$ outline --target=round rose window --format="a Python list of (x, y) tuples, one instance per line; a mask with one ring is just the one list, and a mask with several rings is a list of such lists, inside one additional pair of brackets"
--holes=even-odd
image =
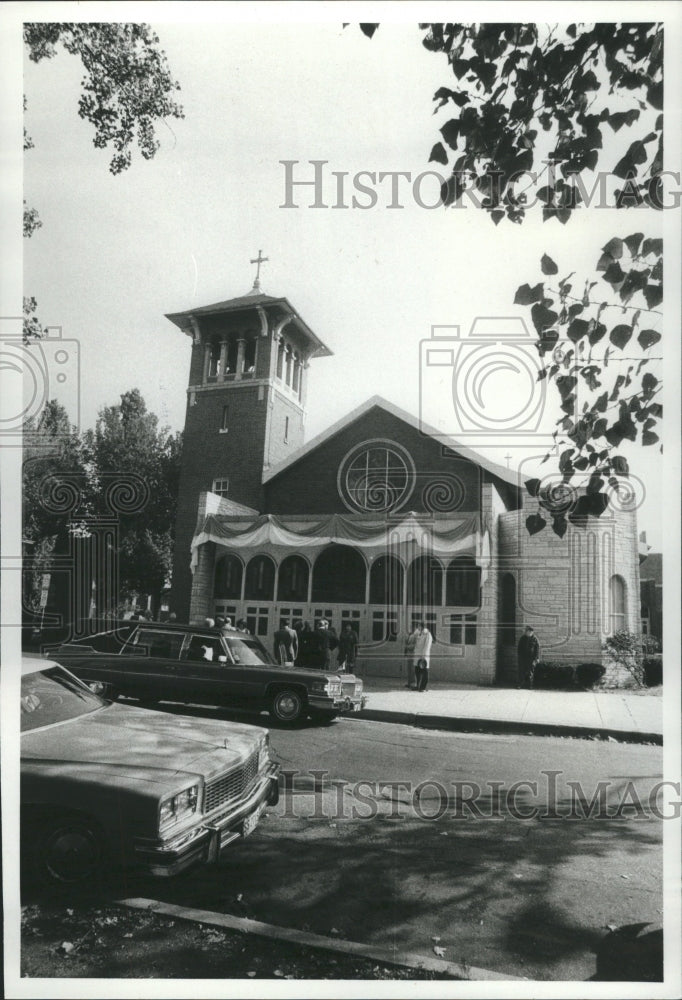
[(354, 510), (372, 512), (385, 512), (398, 508), (411, 494), (414, 484), (414, 466), (408, 453), (401, 447), (391, 442), (364, 443), (347, 455), (339, 470), (339, 489), (347, 506)]

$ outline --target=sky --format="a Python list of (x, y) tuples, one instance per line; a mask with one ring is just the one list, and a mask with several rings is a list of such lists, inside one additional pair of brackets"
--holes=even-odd
[[(92, 426), (100, 406), (116, 403), (122, 393), (136, 386), (164, 425), (183, 428), (191, 342), (163, 315), (245, 294), (253, 284), (254, 268), (249, 262), (261, 248), (268, 261), (260, 274), (264, 293), (286, 297), (334, 355), (311, 363), (306, 434), (308, 440), (376, 393), (405, 408), (455, 432), (450, 373), (436, 382), (420, 366), (421, 342), (430, 338), (433, 328), (457, 327), (465, 338), (477, 317), (494, 317), (503, 334), (528, 314), (512, 303), (519, 284), (540, 281), (539, 258), (547, 251), (561, 272), (590, 273), (607, 239), (639, 230), (660, 235), (660, 216), (592, 209), (577, 213), (567, 226), (542, 222), (539, 211), (532, 211), (521, 228), (504, 221), (497, 227), (477, 209), (449, 210), (421, 207), (401, 180), (399, 208), (391, 208), (390, 182), (377, 183), (378, 200), (374, 208), (331, 208), (337, 199), (334, 172), (347, 172), (344, 204), (351, 203), (353, 177), (360, 171), (409, 171), (412, 177), (440, 166), (427, 162), (444, 116), (433, 115), (433, 92), (453, 80), (444, 57), (424, 50), (416, 23), (384, 23), (371, 41), (340, 18), (312, 23), (174, 23), (160, 18), (153, 23), (180, 89), (186, 118), (159, 125), (161, 148), (152, 162), (134, 155), (132, 168), (117, 177), (108, 173), (109, 153), (93, 148), (91, 127), (77, 116), (81, 64), (61, 49), (53, 60), (25, 64), (26, 126), (36, 146), (25, 155), (24, 196), (39, 212), (44, 226), (24, 245), (24, 293), (36, 296), (42, 323), (59, 328), (68, 344), (69, 366), (80, 356), (80, 377), (68, 378), (69, 392), (52, 382), (52, 392), (65, 402), (75, 420), (75, 388), (78, 384), (81, 427)], [(661, 458), (656, 449), (626, 449), (642, 503), (638, 524), (656, 551), (662, 546)], [(532, 473), (556, 418), (556, 405), (546, 399), (538, 439), (487, 443), (489, 457)], [(491, 374), (484, 402), (493, 415), (526, 389), (527, 374), (500, 369)], [(311, 208), (312, 189), (299, 187), (292, 198), (300, 207), (281, 207), (286, 200), (284, 160), (296, 160), (295, 179), (312, 180), (312, 160), (323, 160), (325, 208)], [(435, 181), (424, 178), (421, 201), (432, 203)], [(57, 347), (47, 343), (42, 349), (52, 358)]]

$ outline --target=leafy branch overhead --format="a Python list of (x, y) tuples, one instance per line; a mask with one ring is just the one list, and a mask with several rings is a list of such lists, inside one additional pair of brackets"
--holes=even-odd
[[(78, 116), (94, 125), (93, 144), (114, 151), (108, 167), (113, 175), (119, 174), (130, 166), (135, 141), (143, 158), (152, 159), (160, 146), (155, 131), (156, 124), (169, 118), (184, 118), (183, 109), (173, 97), (181, 87), (171, 76), (165, 54), (158, 46), (159, 39), (147, 24), (123, 23), (25, 23), (23, 29), (23, 36), (30, 60), (36, 63), (55, 57), (58, 45), (62, 45), (67, 52), (80, 58), (86, 73), (81, 82), (82, 89), (78, 104)], [(24, 341), (28, 342), (42, 335), (42, 327), (35, 315), (36, 301), (31, 298), (24, 301)], [(24, 201), (23, 237), (31, 237), (42, 225), (38, 212)], [(24, 151), (34, 148), (33, 140), (24, 127)], [(24, 113), (28, 105), (24, 96)]]
[[(426, 49), (446, 57), (451, 79), (434, 94), (441, 134), (431, 151), (430, 160), (451, 168), (440, 193), (445, 207), (465, 197), (488, 212), (496, 226), (503, 219), (522, 224), (531, 205), (526, 190), (544, 180), (535, 193), (544, 220), (566, 224), (578, 208), (587, 209), (597, 198), (599, 206), (663, 208), (663, 26), (657, 23), (541, 24), (420, 24)], [(585, 524), (587, 516), (602, 515), (615, 491), (621, 497), (629, 491), (627, 460), (617, 451), (625, 440), (647, 447), (659, 443), (661, 380), (651, 371), (652, 351), (661, 339), (658, 324), (663, 293), (662, 241), (637, 231), (624, 238), (614, 237), (604, 246), (592, 278), (577, 280), (574, 270), (559, 280), (559, 269), (548, 253), (541, 258), (541, 279), (519, 286), (514, 303), (529, 308), (542, 363), (538, 378), (557, 389), (562, 413), (554, 434), (559, 480), (530, 479), (525, 485), (539, 507), (526, 521), (531, 534), (543, 530), (551, 519), (553, 530), (562, 537), (569, 523)]]
[[(530, 317), (537, 334), (537, 348), (543, 362), (537, 380), (551, 380), (559, 392), (562, 414), (554, 431), (555, 449), (559, 457), (560, 482), (543, 489), (541, 480), (533, 479), (525, 483), (529, 493), (538, 499), (541, 511), (527, 520), (532, 534), (545, 527), (543, 512), (550, 516), (555, 532), (563, 536), (567, 520), (580, 525), (588, 513), (598, 517), (607, 507), (606, 484), (618, 493), (625, 488), (622, 478), (628, 474), (628, 463), (617, 450), (625, 440), (647, 447), (660, 443), (656, 429), (664, 411), (659, 400), (662, 383), (648, 367), (662, 358), (652, 351), (662, 338), (656, 327), (662, 314), (656, 308), (662, 301), (662, 239), (645, 239), (642, 233), (634, 233), (623, 239), (613, 238), (604, 246), (595, 270), (602, 280), (577, 282), (573, 273), (553, 282), (559, 268), (546, 253), (540, 263), (545, 280), (519, 286), (514, 303), (530, 308)], [(582, 488), (580, 495), (569, 485), (577, 477)]]
[(155, 124), (161, 120), (184, 117), (183, 109), (173, 97), (181, 87), (172, 78), (164, 52), (158, 48), (159, 39), (147, 24), (123, 23), (30, 23), (24, 25), (24, 39), (31, 60), (36, 63), (55, 55), (59, 43), (71, 54), (79, 56), (86, 71), (78, 104), (78, 115), (95, 126), (94, 145), (99, 148), (110, 148), (114, 150), (109, 169), (114, 175), (130, 167), (134, 141), (145, 159), (152, 159), (160, 145), (155, 133)]
[[(437, 111), (444, 108), (453, 115), (440, 127), (441, 139), (432, 149), (431, 160), (451, 166), (451, 174), (441, 192), (445, 205), (455, 203), (469, 187), (476, 191), (496, 224), (505, 217), (520, 223), (526, 214), (527, 172), (547, 180), (538, 192), (544, 219), (555, 218), (564, 224), (578, 206), (591, 196), (583, 176), (600, 169), (626, 182), (612, 194), (614, 207), (642, 204), (662, 207), (661, 181), (663, 138), (663, 28), (658, 23), (570, 25), (565, 28), (535, 24), (423, 24), (425, 48), (446, 55), (455, 84), (439, 88), (434, 95)], [(633, 139), (630, 133), (634, 125), (644, 130)]]

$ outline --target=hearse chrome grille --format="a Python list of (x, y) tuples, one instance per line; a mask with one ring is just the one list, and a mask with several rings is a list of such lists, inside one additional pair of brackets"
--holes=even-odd
[(245, 764), (233, 770), (227, 774), (207, 784), (205, 790), (203, 812), (208, 813), (237, 799), (245, 793), (254, 780), (258, 772), (259, 753), (257, 749), (248, 759)]
[(342, 679), (342, 697), (353, 697), (355, 692), (355, 679)]

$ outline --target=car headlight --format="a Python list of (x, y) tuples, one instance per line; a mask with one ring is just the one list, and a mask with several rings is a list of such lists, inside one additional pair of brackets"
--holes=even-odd
[(269, 744), (270, 740), (269, 733), (266, 733), (261, 739), (259, 746), (258, 771), (262, 770), (266, 766), (270, 759)]
[(328, 678), (325, 687), (326, 692), (332, 697), (341, 695), (342, 686), (342, 682), (337, 678)]
[(195, 784), (174, 795), (169, 797), (161, 802), (159, 812), (159, 828), (160, 832), (180, 822), (197, 811), (199, 798), (199, 785)]

